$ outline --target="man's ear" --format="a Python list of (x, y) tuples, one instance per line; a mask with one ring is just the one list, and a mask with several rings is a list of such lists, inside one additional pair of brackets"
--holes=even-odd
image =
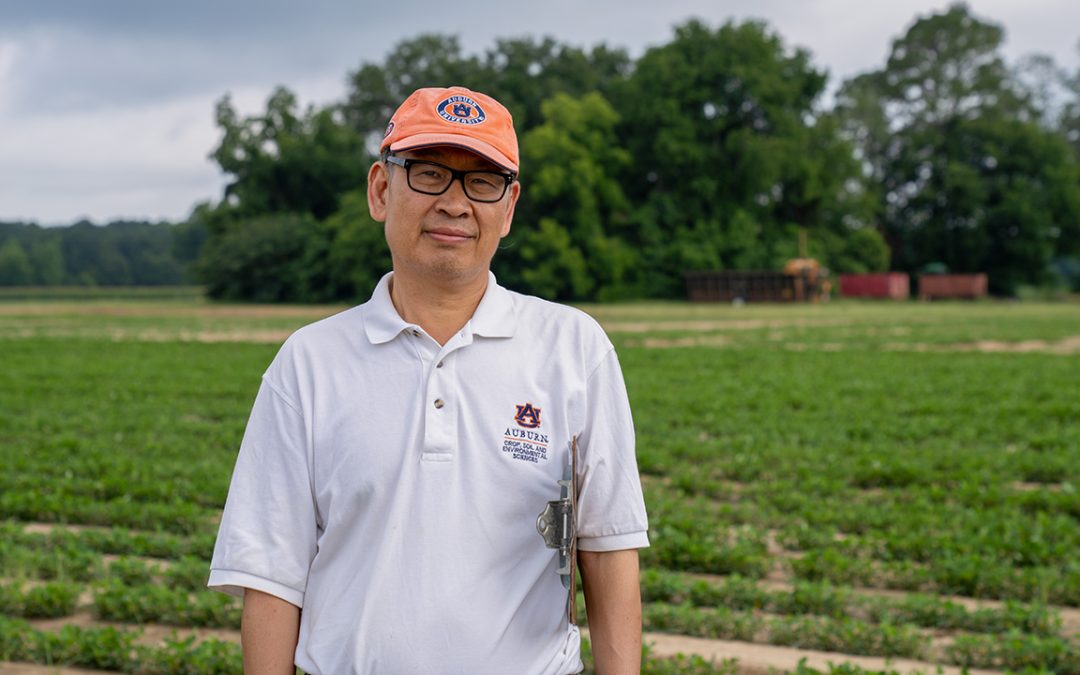
[(509, 204), (500, 236), (500, 238), (507, 236), (510, 231), (516, 204), (520, 196), (521, 189), (521, 183), (516, 181), (510, 186), (509, 193)]
[(369, 168), (367, 190), (367, 199), (370, 216), (377, 222), (384, 222), (386, 218), (388, 199), (389, 182), (386, 164), (377, 161)]

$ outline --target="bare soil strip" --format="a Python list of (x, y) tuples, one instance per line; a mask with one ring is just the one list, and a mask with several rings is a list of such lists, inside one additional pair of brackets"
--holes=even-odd
[(1011, 484), (1011, 488), (1015, 491), (1020, 492), (1030, 492), (1044, 490), (1053, 493), (1060, 493), (1065, 489), (1065, 485), (1061, 483), (1042, 483), (1032, 482), (1016, 481)]
[(709, 335), (707, 336), (690, 336), (679, 338), (645, 338), (641, 340), (634, 340), (628, 341), (627, 346), (642, 347), (650, 349), (676, 348), (701, 346), (712, 347), (725, 347), (731, 343), (731, 338), (724, 335)]
[(776, 329), (790, 327), (823, 327), (849, 325), (852, 321), (841, 319), (789, 318), (791, 319), (740, 319), (718, 320), (664, 321), (600, 321), (603, 328), (609, 333), (697, 332), (702, 332), (722, 330), (755, 330), (765, 328)]
[[(1071, 336), (1058, 341), (1030, 340), (1017, 342), (987, 341), (936, 344), (917, 342), (906, 343), (892, 342), (880, 345), (880, 351), (934, 353), (957, 352), (1001, 353), (1040, 353), (1060, 355), (1071, 355), (1080, 354), (1080, 336)], [(709, 335), (672, 338), (648, 338), (626, 341), (627, 346), (659, 349), (706, 346), (711, 347), (727, 347), (733, 342), (729, 337), (722, 335)], [(837, 352), (844, 351), (854, 346), (839, 342), (808, 343), (804, 342), (785, 342), (781, 345), (788, 351), (803, 352), (814, 351)], [(781, 338), (773, 341), (780, 342)]]
[(30, 534), (42, 534), (47, 535), (56, 529), (64, 530), (74, 534), (87, 531), (94, 531), (109, 532), (112, 528), (104, 526), (85, 525), (62, 523), (34, 522), (22, 522), (23, 532)]
[(102, 621), (95, 618), (92, 612), (84, 608), (69, 616), (53, 619), (41, 619), (28, 621), (36, 630), (57, 631), (67, 625), (73, 625), (82, 628), (99, 628), (110, 627), (126, 631), (142, 631), (142, 635), (136, 640), (136, 644), (147, 646), (159, 646), (164, 644), (165, 639), (174, 636), (185, 637), (193, 634), (198, 642), (209, 638), (240, 644), (240, 631), (227, 629), (184, 627), (155, 624), (134, 624), (118, 622)]
[(271, 344), (280, 344), (295, 331), (286, 329), (257, 329), (222, 331), (192, 330), (167, 331), (156, 329), (148, 329), (132, 330), (116, 329), (110, 332), (110, 336), (113, 341), (170, 342), (230, 343), (237, 342)]
[(883, 351), (946, 352), (1018, 353), (1048, 353), (1062, 355), (1070, 355), (1080, 353), (1080, 336), (1070, 336), (1057, 341), (1029, 340), (1015, 342), (993, 341), (986, 340), (973, 342), (948, 344), (908, 343), (888, 343), (881, 346)]

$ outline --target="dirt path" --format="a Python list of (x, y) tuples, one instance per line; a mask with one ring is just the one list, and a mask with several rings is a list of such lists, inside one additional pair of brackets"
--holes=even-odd
[(810, 327), (830, 327), (850, 325), (851, 321), (846, 319), (818, 318), (775, 318), (773, 319), (741, 319), (632, 321), (600, 320), (601, 324), (607, 333), (685, 332), (703, 332), (723, 330), (743, 331), (767, 328)]
[(157, 624), (135, 624), (97, 620), (89, 609), (83, 609), (69, 616), (53, 619), (37, 619), (28, 621), (36, 630), (57, 631), (67, 625), (73, 625), (82, 628), (99, 628), (110, 627), (126, 631), (142, 630), (142, 635), (135, 640), (136, 644), (147, 646), (164, 646), (165, 639), (175, 635), (183, 637), (194, 635), (199, 642), (211, 638), (221, 641), (240, 643), (240, 630), (185, 627)]

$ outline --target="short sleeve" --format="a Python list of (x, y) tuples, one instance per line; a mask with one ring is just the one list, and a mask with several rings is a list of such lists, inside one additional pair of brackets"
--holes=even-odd
[(587, 379), (585, 424), (579, 439), (578, 472), (578, 548), (587, 551), (606, 551), (648, 547), (648, 524), (635, 453), (635, 438), (632, 418), (622, 373), (614, 350), (610, 349)]
[(309, 569), (316, 550), (317, 520), (310, 470), (306, 425), (297, 405), (264, 376), (241, 444), (215, 546), (208, 587), (234, 595), (242, 596), (244, 588), (260, 590), (302, 607)]

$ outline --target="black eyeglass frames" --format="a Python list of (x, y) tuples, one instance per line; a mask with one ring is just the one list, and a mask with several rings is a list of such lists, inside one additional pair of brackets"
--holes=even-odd
[(460, 171), (436, 162), (387, 155), (384, 159), (387, 163), (394, 164), (405, 169), (409, 187), (420, 194), (439, 195), (446, 192), (454, 180), (460, 180), (467, 197), (474, 201), (486, 203), (498, 202), (505, 194), (508, 187), (516, 178), (513, 174), (478, 170)]

